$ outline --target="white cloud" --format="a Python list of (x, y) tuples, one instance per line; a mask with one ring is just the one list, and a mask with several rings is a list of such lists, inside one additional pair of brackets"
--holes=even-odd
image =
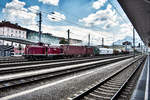
[(81, 28), (77, 26), (56, 26), (42, 25), (42, 28), (43, 32), (50, 33), (54, 35), (59, 37), (63, 37), (67, 38), (67, 31), (69, 28), (71, 32), (70, 34), (70, 38), (79, 39), (83, 41), (83, 44), (87, 44), (88, 40), (88, 34), (92, 35), (91, 36), (91, 44), (96, 45), (97, 45), (101, 44), (102, 40), (102, 36), (105, 40), (105, 44), (110, 45), (112, 44), (112, 40), (113, 42), (111, 35), (112, 37), (112, 33), (110, 33), (102, 31), (95, 31), (90, 29), (82, 28)]
[(49, 20), (58, 22), (66, 19), (66, 17), (62, 14), (61, 14), (58, 12), (54, 12), (54, 14), (48, 14), (47, 16)]
[(109, 4), (108, 4), (106, 9), (97, 11), (96, 13), (92, 14), (91, 13), (88, 17), (81, 19), (79, 19), (79, 22), (83, 22), (86, 26), (95, 26), (102, 25), (104, 29), (112, 27), (118, 24), (117, 17), (118, 17), (114, 10), (110, 9), (113, 7)]
[(92, 6), (93, 8), (98, 9), (102, 7), (103, 5), (104, 7), (104, 5), (107, 0), (97, 0), (99, 1), (95, 1)]
[[(105, 40), (105, 44), (110, 45), (111, 45), (113, 41), (112, 36), (113, 36), (111, 32), (98, 31), (90, 30), (92, 29), (81, 28), (77, 26), (58, 26), (42, 25), (42, 31), (45, 32), (51, 33), (56, 36), (66, 37), (67, 39), (67, 30), (70, 29), (72, 33), (70, 35), (71, 38), (79, 39), (83, 40), (84, 43), (87, 43), (89, 32), (91, 35), (91, 42), (94, 44), (101, 44), (101, 42), (102, 36)], [(7, 16), (4, 17), (8, 19), (5, 19), (15, 23), (17, 23), (16, 22), (27, 28), (38, 31), (38, 28), (36, 24), (36, 15), (38, 9), (39, 11), (39, 7), (37, 6), (32, 6), (28, 8), (23, 7), (26, 5), (25, 2), (24, 2), (17, 0), (12, 0), (12, 2), (6, 4), (6, 5), (2, 12)], [(130, 37), (132, 34), (132, 30), (127, 26), (129, 25), (123, 24), (119, 26), (118, 23), (117, 18), (118, 18), (115, 12), (115, 11), (112, 10), (110, 5), (108, 5), (106, 9), (97, 11), (95, 14), (91, 14), (86, 18), (80, 19), (80, 22), (82, 22), (86, 24), (88, 26), (92, 25), (96, 26), (97, 25), (101, 25), (105, 28), (111, 27), (117, 25), (117, 26), (119, 29), (117, 29), (117, 33), (115, 33), (115, 40), (123, 39), (124, 37), (129, 35)], [(66, 19), (66, 17), (64, 15), (57, 12), (53, 12), (55, 13), (52, 17), (57, 16), (55, 20), (53, 18), (53, 21), (61, 21)], [(46, 16), (51, 20), (52, 16), (50, 15)]]
[(58, 6), (59, 0), (39, 0), (39, 2), (42, 2), (44, 4), (49, 4), (53, 5)]
[[(121, 40), (128, 36), (132, 37), (132, 31), (128, 26), (127, 24), (122, 24), (122, 26), (121, 24), (119, 28), (118, 26), (117, 33), (110, 32), (100, 31), (96, 31), (89, 29), (83, 28), (76, 26), (56, 26), (46, 25), (42, 25), (42, 32), (45, 33), (50, 33), (54, 35), (54, 36), (63, 37), (67, 38), (67, 31), (69, 28), (71, 32), (70, 34), (70, 38), (79, 39), (83, 41), (83, 44), (87, 44), (88, 42), (88, 34), (92, 35), (91, 36), (91, 44), (93, 45), (97, 45), (102, 44), (102, 38), (104, 38), (104, 44), (107, 45), (112, 45), (113, 42), (119, 40)], [(33, 26), (29, 26), (26, 28), (33, 29), (34, 29), (38, 31), (38, 28), (37, 28)], [(136, 33), (136, 38), (138, 38), (137, 34)]]
[(39, 6), (32, 6), (28, 8), (31, 12), (36, 13), (38, 12), (39, 8)]
[(4, 7), (2, 11), (7, 21), (8, 20), (12, 22), (17, 23), (24, 25), (36, 24), (36, 21), (35, 20), (37, 15), (36, 14), (37, 11), (35, 10), (39, 10), (39, 7), (37, 6), (32, 6), (28, 8), (23, 7), (26, 5), (25, 2), (24, 2), (17, 0), (12, 0), (12, 2), (6, 4), (5, 9)]
[[(123, 23), (125, 24), (122, 24), (116, 27), (118, 27), (117, 33), (115, 35), (115, 40), (121, 40), (125, 38), (126, 37), (133, 37), (133, 34), (132, 25), (128, 23), (129, 24)], [(137, 41), (140, 41), (140, 38), (138, 34), (136, 33), (135, 32), (135, 37)]]

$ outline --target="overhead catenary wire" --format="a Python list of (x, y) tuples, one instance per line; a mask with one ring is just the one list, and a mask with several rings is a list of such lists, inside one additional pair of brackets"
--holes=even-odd
[[(77, 27), (81, 27), (87, 29), (87, 28), (90, 29), (92, 28), (88, 27), (82, 25), (68, 20), (64, 20), (64, 19), (56, 15), (55, 14), (54, 12), (50, 12), (44, 11), (38, 9), (30, 8), (31, 9), (36, 10), (34, 11), (39, 11), (40, 12), (41, 11), (43, 13), (50, 14), (55, 18), (59, 18), (68, 23), (69, 23), (79, 26)], [(36, 12), (31, 12), (36, 14), (38, 13)], [(44, 21), (46, 19), (45, 17)], [(96, 30), (99, 31), (99, 30), (100, 29)], [(21, 9), (16, 9), (19, 10)], [(104, 30), (103, 28), (102, 30)], [(24, 11), (24, 10), (23, 9), (23, 11)], [(46, 22), (47, 22), (47, 21), (46, 20)], [(59, 23), (60, 23), (60, 22), (59, 21)], [(75, 28), (75, 30), (76, 30), (76, 29)]]
[[(54, 17), (56, 18), (60, 18), (61, 19), (65, 22), (70, 23), (76, 25), (85, 29), (92, 29), (93, 31), (93, 29), (93, 28), (82, 25), (71, 21), (65, 19), (65, 20), (62, 18), (53, 14), (56, 14), (54, 12), (50, 12), (44, 11), (38, 9), (30, 8), (30, 9), (40, 12), (44, 13), (49, 14)], [(98, 29), (97, 27), (95, 30), (94, 28), (95, 31), (100, 31), (100, 29), (104, 31), (106, 31), (102, 28)], [(36, 12), (31, 12), (36, 14), (38, 13)], [(21, 9), (17, 9), (15, 10), (19, 10)], [(47, 18), (43, 19), (45, 20)], [(13, 9), (15, 9), (14, 7)], [(58, 23), (60, 23), (59, 21)], [(24, 11), (24, 10), (23, 9), (23, 11)], [(44, 22), (45, 22), (46, 21), (44, 21)]]
[(110, 0), (107, 1), (112, 5), (112, 6), (121, 18), (123, 22), (127, 24), (132, 31), (132, 29), (130, 25), (129, 25), (127, 21), (126, 21), (118, 10)]
[[(66, 19), (65, 20), (62, 18), (58, 16), (53, 15), (57, 13), (52, 12), (54, 11), (49, 12), (41, 10), (35, 9), (36, 8), (31, 8), (29, 9), (35, 10), (39, 12), (46, 13), (44, 14), (49, 14), (57, 18), (63, 19), (62, 20), (67, 22), (68, 23), (73, 24), (79, 26), (83, 28), (86, 28), (94, 30), (99, 31), (101, 30), (106, 31), (106, 30), (100, 27), (96, 27), (94, 28), (82, 25), (71, 21)], [(69, 13), (68, 12), (68, 14), (69, 14)]]

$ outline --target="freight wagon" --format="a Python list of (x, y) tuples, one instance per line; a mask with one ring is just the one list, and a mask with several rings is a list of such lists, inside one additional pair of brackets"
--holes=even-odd
[(80, 57), (83, 56), (81, 57), (86, 56), (94, 56), (94, 52), (92, 47), (82, 46), (68, 45), (61, 45), (61, 47), (63, 51), (64, 56), (69, 57)]

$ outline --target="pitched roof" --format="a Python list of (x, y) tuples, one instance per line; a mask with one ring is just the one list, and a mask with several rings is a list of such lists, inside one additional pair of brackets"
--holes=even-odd
[(12, 28), (26, 31), (27, 29), (24, 28), (20, 26), (16, 23), (17, 24), (14, 24), (8, 21), (3, 21), (1, 22), (0, 23), (0, 27), (8, 27)]

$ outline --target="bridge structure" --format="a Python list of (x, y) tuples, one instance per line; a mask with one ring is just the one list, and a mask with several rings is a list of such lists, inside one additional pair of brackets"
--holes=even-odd
[(22, 44), (36, 44), (36, 42), (31, 41), (31, 40), (19, 38), (13, 37), (9, 37), (2, 35), (0, 35), (0, 40), (4, 40), (12, 42), (14, 42)]

